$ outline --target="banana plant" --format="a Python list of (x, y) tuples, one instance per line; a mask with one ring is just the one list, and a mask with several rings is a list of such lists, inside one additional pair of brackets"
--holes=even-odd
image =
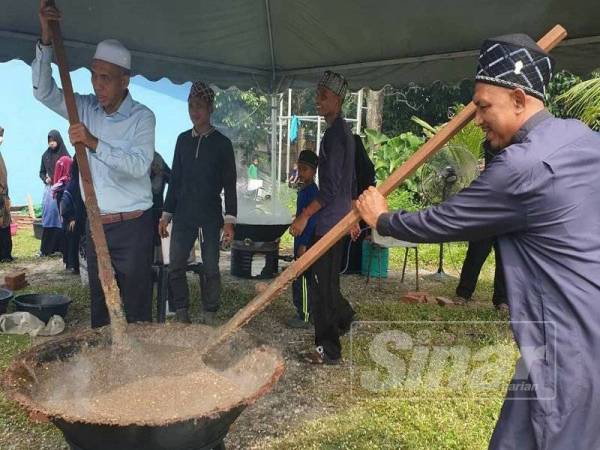
[[(372, 129), (366, 129), (366, 147), (370, 154), (374, 164), (377, 179), (381, 181), (387, 178), (391, 173), (408, 159), (423, 143), (424, 139), (410, 132), (406, 132), (391, 138), (382, 133)], [(417, 191), (417, 183), (418, 173), (404, 183), (404, 188), (416, 193)]]

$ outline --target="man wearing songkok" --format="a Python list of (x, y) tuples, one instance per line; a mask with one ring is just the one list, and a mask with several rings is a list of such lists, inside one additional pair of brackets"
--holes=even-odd
[[(202, 298), (203, 311), (200, 321), (208, 325), (216, 325), (215, 315), (220, 305), (220, 281), (219, 262), (220, 236), (223, 228), (223, 243), (230, 243), (233, 238), (237, 209), (235, 157), (231, 141), (211, 125), (215, 94), (204, 82), (193, 83), (188, 99), (188, 110), (193, 127), (179, 135), (175, 148), (170, 182), (162, 216), (159, 225), (159, 231), (162, 237), (168, 237), (167, 225), (173, 220), (169, 259), (169, 286), (178, 321), (189, 324), (189, 293), (186, 276), (187, 261), (196, 239), (200, 238), (203, 267)], [(223, 214), (221, 195), (224, 191), (225, 210)]]
[[(81, 123), (69, 127), (69, 137), (72, 144), (81, 144), (85, 146), (111, 259), (128, 322), (151, 321), (152, 281), (152, 194), (149, 174), (154, 152), (155, 115), (145, 106), (133, 100), (128, 90), (131, 66), (131, 53), (118, 41), (111, 39), (98, 43), (91, 67), (94, 95), (74, 95)], [(36, 57), (32, 63), (34, 97), (48, 107), (67, 119), (67, 110), (62, 90), (57, 87), (51, 72), (52, 50), (48, 20), (60, 20), (60, 12), (54, 7), (48, 7), (43, 0), (40, 11), (41, 39), (36, 45)], [(104, 299), (104, 295), (98, 276), (98, 267), (95, 249), (88, 226), (87, 255), (91, 302), (91, 327), (99, 327), (110, 323)]]
[(389, 212), (384, 198), (374, 188), (361, 195), (357, 205), (362, 217), (381, 234), (413, 242), (441, 242), (483, 239), (497, 236), (504, 267), (512, 330), (521, 355), (490, 443), (490, 449), (549, 450), (600, 448), (600, 298), (600, 209), (597, 204), (600, 193), (600, 136), (579, 121), (555, 119), (544, 107), (544, 94), (552, 72), (552, 59), (526, 35), (510, 35), (487, 40), (481, 50), (473, 100), (476, 106), (476, 123), (483, 128), (487, 140), (498, 153), (480, 176), (471, 185), (442, 204), (415, 213)]
[[(318, 165), (319, 191), (316, 197), (295, 219), (289, 228), (292, 236), (301, 236), (311, 216), (318, 212), (313, 242), (317, 241), (339, 222), (351, 209), (356, 187), (355, 166), (355, 144), (351, 129), (342, 116), (342, 105), (347, 89), (347, 81), (339, 74), (327, 70), (317, 86), (316, 103), (319, 114), (325, 117), (328, 127), (321, 142)], [(354, 312), (348, 301), (341, 295), (339, 275), (344, 248), (343, 239), (332, 247), (312, 265), (309, 284), (312, 301), (316, 349), (304, 355), (305, 360), (314, 364), (335, 364), (341, 361), (341, 350), (340, 335), (348, 331), (354, 316)]]

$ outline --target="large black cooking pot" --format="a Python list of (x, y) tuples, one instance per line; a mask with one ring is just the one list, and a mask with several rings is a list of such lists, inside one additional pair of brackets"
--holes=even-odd
[[(258, 350), (256, 364), (261, 367), (261, 378), (254, 384), (256, 388), (252, 394), (225, 410), (215, 410), (206, 416), (189, 418), (181, 421), (173, 421), (159, 425), (138, 423), (132, 424), (90, 423), (85, 420), (57, 415), (37, 403), (34, 395), (37, 377), (43, 376), (43, 372), (40, 368), (41, 364), (58, 360), (65, 360), (80, 352), (83, 346), (95, 347), (109, 345), (108, 329), (99, 329), (79, 332), (71, 336), (41, 344), (20, 355), (5, 373), (2, 380), (2, 387), (9, 398), (18, 403), (34, 417), (46, 417), (60, 429), (73, 450), (203, 450), (222, 449), (222, 442), (231, 425), (245, 408), (271, 389), (283, 372), (283, 360), (279, 352), (267, 347), (253, 347)], [(228, 349), (219, 354), (219, 361), (213, 365), (224, 370), (228, 363)], [(137, 325), (134, 327), (152, 327), (157, 330), (161, 327), (166, 328), (165, 336), (169, 336), (168, 325), (151, 324)]]
[(61, 430), (72, 450), (169, 450), (173, 449), (190, 450), (219, 450), (223, 448), (222, 442), (228, 432), (231, 425), (246, 407), (240, 406), (212, 418), (196, 419), (160, 427), (140, 426), (129, 426), (125, 427), (109, 425), (89, 424), (77, 422), (73, 423), (59, 419), (54, 419), (53, 423)]
[(234, 239), (238, 241), (244, 241), (245, 239), (249, 239), (254, 242), (271, 242), (280, 238), (289, 227), (290, 224), (258, 225), (250, 224), (236, 223), (235, 228)]

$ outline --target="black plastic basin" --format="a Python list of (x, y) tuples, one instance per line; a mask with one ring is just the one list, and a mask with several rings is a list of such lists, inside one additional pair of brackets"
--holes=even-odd
[(33, 227), (34, 237), (39, 240), (41, 240), (43, 232), (43, 228), (42, 221), (40, 220), (35, 220), (32, 225)]
[(54, 294), (26, 294), (16, 296), (14, 300), (17, 311), (29, 312), (44, 322), (46, 324), (53, 315), (59, 315), (64, 319), (67, 314), (68, 308), (72, 300), (65, 296)]
[(0, 288), (0, 314), (5, 314), (7, 310), (8, 305), (10, 301), (14, 296), (13, 292), (10, 290), (2, 288)]

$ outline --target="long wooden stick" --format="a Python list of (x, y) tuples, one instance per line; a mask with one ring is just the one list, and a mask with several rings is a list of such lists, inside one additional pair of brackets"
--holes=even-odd
[[(204, 350), (207, 352), (243, 326), (270, 304), (291, 282), (299, 276), (340, 239), (348, 234), (353, 225), (359, 221), (360, 217), (358, 212), (354, 207), (347, 215), (305, 253), (295, 261), (246, 306), (239, 311), (226, 323), (219, 328), (215, 334), (214, 341)], [(384, 181), (378, 188), (383, 195), (387, 196), (416, 171), (421, 165), (438, 151), (475, 116), (475, 106), (471, 101), (469, 104)], [(548, 51), (552, 49), (566, 37), (567, 33), (563, 26), (557, 25), (537, 42), (544, 50)]]
[[(100, 214), (88, 160), (86, 148), (83, 144), (76, 144), (75, 149), (85, 197), (85, 202), (90, 229), (97, 256), (98, 272), (111, 322), (112, 336), (114, 343), (121, 346), (125, 345), (124, 338), (126, 323), (119, 292), (112, 267), (105, 234), (101, 221)], [(73, 125), (79, 123), (79, 119), (64, 46), (60, 25), (58, 21), (52, 20), (49, 24), (52, 36), (52, 44), (59, 71), (70, 124)], [(49, 6), (54, 6), (54, 0), (49, 0), (45, 3)]]

